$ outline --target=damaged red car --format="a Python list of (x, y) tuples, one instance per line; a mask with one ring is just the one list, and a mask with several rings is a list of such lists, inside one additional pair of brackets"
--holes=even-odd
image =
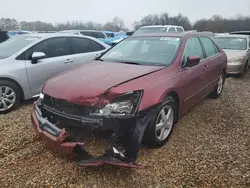
[[(95, 60), (58, 75), (46, 82), (42, 89), (39, 99), (34, 103), (31, 118), (36, 131), (52, 147), (76, 157), (79, 165), (88, 166), (102, 166), (106, 164), (138, 168), (144, 167), (136, 163), (137, 153), (142, 142), (152, 147), (164, 145), (170, 136), (174, 126), (184, 113), (202, 99), (208, 96), (212, 98), (218, 98), (222, 93), (227, 65), (227, 58), (224, 52), (207, 36), (197, 32), (184, 33), (160, 33), (132, 36), (122, 41), (101, 55)], [(103, 137), (109, 139), (111, 144), (104, 152), (102, 156), (92, 156), (85, 148), (85, 136)]]

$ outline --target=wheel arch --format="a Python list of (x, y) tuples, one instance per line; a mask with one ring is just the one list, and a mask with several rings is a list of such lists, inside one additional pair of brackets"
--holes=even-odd
[(176, 104), (177, 111), (176, 114), (176, 120), (178, 121), (180, 117), (180, 100), (179, 96), (177, 92), (172, 90), (173, 91), (168, 91), (165, 95), (163, 100), (167, 98), (169, 96), (173, 98)]
[(10, 82), (14, 83), (17, 87), (20, 93), (20, 99), (23, 100), (24, 100), (24, 93), (22, 88), (20, 84), (15, 80), (11, 78), (5, 77), (0, 77), (0, 80), (10, 81)]

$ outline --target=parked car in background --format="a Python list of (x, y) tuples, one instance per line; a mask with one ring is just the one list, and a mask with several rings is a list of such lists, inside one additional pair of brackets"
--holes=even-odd
[(128, 36), (129, 36), (133, 35), (134, 31), (129, 31), (125, 34)]
[(116, 32), (108, 31), (104, 31), (105, 34), (110, 38), (112, 38), (116, 36)]
[(58, 31), (36, 31), (33, 33), (56, 33)]
[(92, 37), (67, 34), (54, 33), (50, 34), (28, 34), (15, 36), (0, 44), (0, 113), (5, 113), (10, 111), (18, 105), (20, 100), (25, 100), (34, 97), (40, 93), (42, 85), (50, 78), (75, 66), (80, 65), (89, 60), (93, 60), (103, 52), (109, 48), (109, 46), (98, 40)]
[(233, 31), (235, 32), (231, 32), (228, 34), (233, 34), (246, 35), (250, 37), (250, 31)]
[(250, 31), (235, 31), (233, 32), (228, 33), (231, 34), (235, 34), (244, 35), (248, 36), (248, 37), (250, 41)]
[(203, 31), (201, 32), (207, 35), (207, 36), (212, 37), (214, 36), (214, 33), (209, 31)]
[[(39, 98), (34, 104), (32, 114), (32, 121), (37, 133), (48, 141), (49, 145), (67, 153), (77, 157), (79, 165), (88, 166), (100, 166), (107, 164), (130, 167), (141, 168), (135, 162), (142, 139), (150, 146), (160, 146), (164, 145), (172, 133), (173, 127), (182, 115), (199, 101), (208, 95), (212, 98), (217, 98), (222, 94), (227, 64), (226, 54), (208, 37), (201, 33), (167, 33), (159, 33), (133, 36), (126, 38), (94, 61), (63, 73), (47, 81), (43, 88)], [(113, 143), (103, 156), (94, 157), (85, 150), (84, 135), (102, 135), (102, 133), (113, 138)]]
[(105, 43), (112, 46), (115, 45), (122, 40), (128, 37), (126, 34), (119, 32), (104, 31), (107, 36), (109, 36), (109, 39), (105, 40)]
[(183, 27), (182, 26), (172, 25), (154, 25), (150, 26), (144, 26), (140, 28), (136, 31), (135, 31), (133, 35), (144, 34), (149, 33), (166, 32), (183, 32), (185, 31)]
[(1, 31), (0, 29), (0, 43), (4, 42), (5, 41), (10, 38), (7, 31)]
[(29, 34), (32, 32), (29, 31), (19, 30), (17, 31), (8, 31), (8, 35), (11, 37), (17, 35), (25, 34)]
[(58, 31), (61, 33), (71, 33), (79, 35), (83, 35), (93, 37), (100, 40), (105, 43), (108, 44), (109, 44), (109, 38), (103, 31), (93, 30), (66, 30), (62, 31)]
[(247, 69), (249, 68), (250, 64), (250, 39), (248, 36), (244, 35), (240, 35), (230, 34), (231, 35), (225, 34), (227, 35), (218, 35), (213, 38), (217, 45), (224, 50), (227, 55), (228, 60), (228, 64), (227, 73), (230, 74), (237, 74), (243, 76)]

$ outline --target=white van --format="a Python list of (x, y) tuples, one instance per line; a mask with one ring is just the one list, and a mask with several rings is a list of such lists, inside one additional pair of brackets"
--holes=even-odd
[(150, 33), (163, 32), (183, 32), (185, 31), (183, 27), (182, 26), (172, 25), (154, 25), (150, 26), (144, 26), (138, 29), (133, 35), (142, 34)]

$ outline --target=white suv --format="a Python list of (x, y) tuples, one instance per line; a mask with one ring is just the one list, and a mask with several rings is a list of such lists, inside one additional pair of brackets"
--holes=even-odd
[(182, 26), (172, 25), (154, 25), (150, 26), (144, 26), (138, 29), (133, 35), (142, 34), (150, 33), (163, 32), (183, 32), (185, 31), (183, 27)]

